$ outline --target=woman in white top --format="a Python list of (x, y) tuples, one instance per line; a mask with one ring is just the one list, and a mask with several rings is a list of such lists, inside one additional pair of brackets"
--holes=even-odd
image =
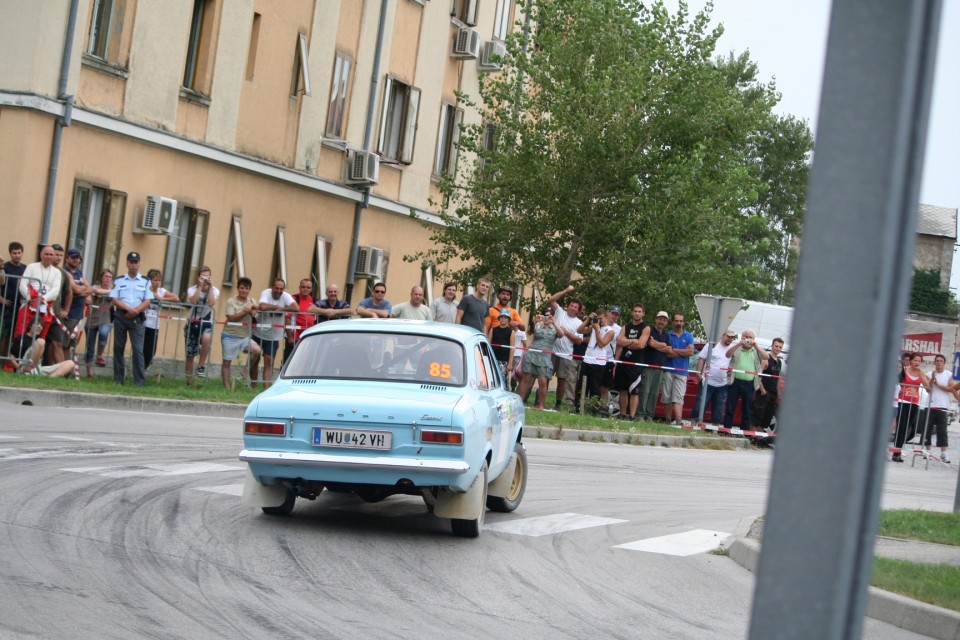
[(150, 288), (154, 295), (149, 307), (145, 310), (144, 333), (144, 369), (148, 368), (156, 351), (161, 302), (179, 302), (178, 296), (162, 288), (162, 272), (157, 269), (152, 269), (147, 272), (147, 277), (150, 282)]

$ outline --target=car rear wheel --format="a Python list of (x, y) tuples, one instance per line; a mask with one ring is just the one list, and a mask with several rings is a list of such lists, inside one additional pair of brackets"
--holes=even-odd
[(297, 493), (291, 490), (288, 490), (284, 501), (281, 505), (273, 507), (261, 507), (264, 514), (275, 516), (290, 516), (294, 508), (295, 502), (297, 497)]
[(457, 536), (474, 538), (479, 536), (483, 524), (486, 508), (488, 470), (486, 461), (484, 461), (480, 476), (477, 481), (482, 483), (483, 497), (481, 501), (481, 508), (479, 516), (474, 519), (451, 519), (451, 525), (452, 533)]
[(505, 497), (492, 496), (488, 496), (486, 500), (486, 504), (489, 509), (499, 512), (512, 512), (518, 507), (524, 495), (527, 478), (527, 458), (524, 446), (519, 442), (515, 444), (514, 451), (516, 454), (516, 458), (513, 481), (507, 494)]

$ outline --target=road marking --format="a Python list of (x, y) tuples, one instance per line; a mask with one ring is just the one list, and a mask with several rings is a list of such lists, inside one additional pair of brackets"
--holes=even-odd
[(52, 458), (75, 457), (108, 456), (132, 455), (132, 452), (123, 451), (83, 450), (44, 449), (21, 452), (21, 449), (0, 449), (0, 460), (23, 460)]
[(491, 524), (485, 523), (484, 530), (518, 535), (535, 536), (543, 536), (587, 528), (627, 522), (627, 520), (600, 517), (571, 513), (562, 513), (553, 515), (513, 520)]
[(720, 546), (725, 539), (731, 535), (730, 533), (697, 529), (681, 533), (640, 540), (615, 546), (615, 548), (678, 556), (688, 556), (708, 552)]
[(63, 471), (88, 474), (114, 478), (170, 476), (193, 474), (221, 472), (237, 472), (242, 471), (244, 467), (223, 465), (214, 463), (181, 463), (177, 464), (156, 464), (119, 467), (114, 466), (106, 467), (92, 467), (61, 469)]
[(0, 439), (22, 439), (22, 437), (20, 436), (4, 435), (0, 435)]
[(215, 493), (241, 497), (243, 492), (243, 483), (238, 484), (222, 485), (199, 487), (193, 487), (193, 490)]
[(52, 439), (55, 439), (71, 441), (82, 442), (90, 442), (92, 439), (79, 437), (60, 435), (54, 435), (52, 436), (48, 436)]
[(396, 518), (423, 515), (429, 513), (423, 501), (404, 496), (407, 499), (392, 500), (388, 498), (376, 503), (368, 503), (364, 502), (330, 507), (331, 509), (346, 512), (372, 516)]

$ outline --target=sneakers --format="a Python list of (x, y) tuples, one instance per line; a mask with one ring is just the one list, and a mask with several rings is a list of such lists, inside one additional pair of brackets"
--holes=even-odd
[(941, 454), (940, 458), (941, 462), (946, 464), (950, 464), (951, 462), (949, 455), (945, 450)]
[(670, 422), (670, 426), (674, 426), (678, 427), (683, 425), (680, 419), (675, 419)]
[(103, 356), (98, 356), (96, 360), (96, 362), (97, 366), (104, 367), (107, 365)]
[(894, 453), (892, 457), (892, 462), (896, 462), (903, 463), (904, 461), (900, 453)]
[(197, 369), (196, 374), (198, 378), (205, 379), (206, 377), (206, 373), (205, 366), (199, 366)]

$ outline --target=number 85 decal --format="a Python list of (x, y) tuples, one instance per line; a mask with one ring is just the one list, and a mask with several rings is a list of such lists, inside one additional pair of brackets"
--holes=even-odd
[(429, 375), (432, 377), (437, 377), (446, 379), (451, 377), (451, 366), (448, 364), (443, 364), (436, 362), (431, 362), (429, 368)]

